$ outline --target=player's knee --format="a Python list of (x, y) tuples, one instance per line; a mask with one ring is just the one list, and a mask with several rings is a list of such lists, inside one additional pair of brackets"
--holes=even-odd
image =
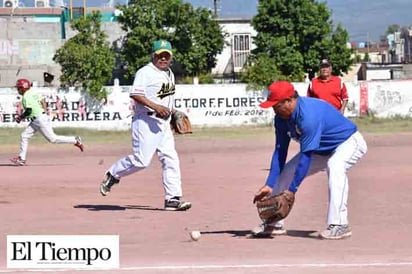
[(50, 136), (52, 137), (48, 136), (46, 137), (45, 137), (48, 142), (52, 143), (56, 143), (57, 139), (55, 136)]
[(151, 159), (145, 159), (139, 155), (133, 155), (133, 159), (132, 164), (137, 167), (142, 168), (146, 168), (150, 165)]
[(142, 168), (146, 168), (150, 165), (150, 161), (143, 161), (140, 163), (142, 163), (140, 167)]
[(330, 159), (328, 162), (327, 167), (328, 165), (328, 172), (331, 173), (341, 172), (345, 172), (345, 163), (346, 162), (333, 159), (334, 160)]

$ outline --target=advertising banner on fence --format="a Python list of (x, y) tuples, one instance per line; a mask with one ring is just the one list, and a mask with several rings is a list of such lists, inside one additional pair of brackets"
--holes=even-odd
[(260, 102), (266, 100), (266, 95), (264, 92), (250, 91), (246, 91), (246, 85), (239, 85), (234, 84), (230, 85), (202, 85), (178, 86), (175, 97), (175, 104), (176, 108), (187, 113), (194, 125), (207, 127), (211, 125), (216, 126), (224, 126), (265, 124), (270, 123), (273, 118), (273, 111), (261, 109), (259, 106)]
[[(269, 124), (273, 118), (273, 111), (264, 110), (259, 107), (259, 103), (265, 100), (266, 96), (264, 92), (246, 91), (246, 85), (180, 85), (176, 87), (175, 102), (175, 107), (188, 114), (194, 126), (224, 126)], [(129, 96), (129, 87), (108, 87), (110, 92), (107, 99), (99, 102), (88, 97), (76, 90), (56, 90), (45, 88), (33, 88), (43, 95), (47, 103), (47, 111), (54, 127), (74, 127), (96, 129), (121, 130), (129, 129), (133, 112), (133, 101)], [(0, 127), (15, 127), (19, 126), (15, 121), (15, 117), (21, 113), (21, 96), (9, 92), (5, 94), (0, 94)]]
[[(175, 108), (184, 112), (189, 116), (193, 125), (203, 127), (216, 127), (271, 124), (274, 116), (272, 109), (263, 109), (259, 107), (260, 102), (264, 101), (267, 95), (267, 91), (248, 91), (245, 84), (233, 84), (219, 85), (213, 84), (209, 85), (176, 85)], [(130, 128), (131, 120), (133, 113), (133, 101), (129, 96), (129, 86), (106, 87), (109, 91), (108, 99), (101, 101), (95, 101), (76, 89), (65, 90), (49, 88), (32, 87), (45, 97), (47, 104), (47, 110), (53, 127), (69, 127), (86, 128), (102, 130), (126, 130)], [(381, 118), (396, 115), (406, 116), (412, 114), (412, 95), (410, 88), (412, 81), (372, 81), (353, 83), (345, 83), (347, 87), (349, 98), (345, 116), (352, 117), (363, 115), (370, 111)], [(5, 89), (6, 93), (0, 90), (0, 127), (22, 127), (26, 125), (15, 123), (15, 116), (22, 112), (20, 98), (14, 89)], [(308, 83), (293, 83), (300, 96), (306, 96)]]

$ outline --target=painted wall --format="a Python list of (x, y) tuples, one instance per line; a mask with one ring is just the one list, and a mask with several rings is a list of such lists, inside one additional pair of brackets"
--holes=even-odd
[[(271, 124), (274, 116), (272, 109), (267, 110), (259, 108), (259, 103), (265, 100), (267, 91), (246, 91), (246, 85), (240, 84), (230, 84), (228, 85), (177, 85), (175, 97), (175, 104), (176, 108), (188, 114), (194, 126), (205, 127), (215, 127), (259, 125)], [(114, 86), (108, 88), (110, 92), (107, 101), (98, 102), (85, 96), (78, 90), (61, 90), (53, 88), (33, 88), (42, 94), (48, 103), (48, 112), (54, 127), (73, 127), (97, 129), (124, 130), (130, 128), (133, 104), (129, 97), (129, 86)], [(374, 112), (378, 117), (387, 117), (395, 115), (408, 116), (412, 115), (412, 92), (410, 88), (412, 81), (366, 81), (355, 84), (346, 82), (349, 95), (349, 103), (345, 116), (359, 116), (362, 112), (366, 114), (366, 110)], [(21, 99), (14, 88), (2, 88), (0, 92), (0, 127), (24, 127), (26, 123), (19, 124), (15, 123), (14, 117), (21, 112)], [(308, 83), (293, 83), (300, 96), (305, 96)]]
[[(245, 85), (178, 85), (176, 90), (175, 99), (176, 108), (186, 112), (195, 126), (228, 126), (262, 124), (270, 123), (274, 113), (259, 108), (259, 103), (267, 97), (260, 92), (254, 92), (246, 91)], [(70, 91), (47, 88), (34, 88), (43, 95), (48, 104), (48, 113), (55, 127), (74, 127), (100, 129), (128, 129), (130, 126), (133, 104), (129, 97), (129, 87), (116, 87), (109, 87), (110, 91), (107, 101), (97, 102), (75, 90)], [(4, 89), (0, 94), (0, 127), (11, 127), (22, 126), (15, 123), (15, 116), (21, 113), (20, 98), (13, 89)]]
[(384, 69), (380, 70), (367, 70), (367, 75), (366, 80), (384, 80), (391, 79), (391, 76), (390, 69)]
[(410, 80), (398, 81), (374, 81), (366, 82), (367, 84), (368, 101), (369, 109), (374, 112), (377, 117), (388, 117), (397, 115), (402, 116), (412, 116), (412, 89), (411, 91), (412, 81)]

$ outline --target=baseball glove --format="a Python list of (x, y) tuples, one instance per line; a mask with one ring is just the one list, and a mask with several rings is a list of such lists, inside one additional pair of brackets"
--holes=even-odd
[(171, 120), (171, 126), (175, 133), (180, 134), (185, 134), (192, 133), (192, 127), (189, 118), (184, 112), (176, 110), (176, 111), (173, 112)]
[(291, 210), (294, 203), (295, 197), (294, 193), (287, 190), (279, 194), (263, 200), (257, 202), (256, 204), (259, 216), (264, 223), (272, 223), (277, 222), (287, 217)]

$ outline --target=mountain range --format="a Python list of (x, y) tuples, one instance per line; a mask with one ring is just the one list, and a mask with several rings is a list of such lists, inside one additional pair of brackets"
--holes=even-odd
[[(411, 14), (412, 8), (412, 0), (324, 0), (331, 12), (331, 18), (334, 24), (340, 23), (348, 32), (350, 36), (350, 40), (356, 42), (362, 42), (371, 41), (375, 42), (379, 41), (380, 36), (385, 35), (388, 26), (395, 24), (402, 26), (407, 26), (412, 25), (412, 18)], [(259, 0), (182, 0), (191, 4), (195, 7), (205, 7), (215, 11), (214, 3), (217, 2), (217, 11), (220, 18), (252, 18), (256, 13)], [(128, 4), (132, 0), (71, 0), (73, 6), (83, 6), (86, 2), (86, 6), (91, 6), (95, 7), (120, 4)], [(50, 0), (50, 5), (59, 5), (62, 3), (68, 7), (70, 0)], [(34, 0), (20, 0), (20, 3), (25, 6), (34, 6)]]

